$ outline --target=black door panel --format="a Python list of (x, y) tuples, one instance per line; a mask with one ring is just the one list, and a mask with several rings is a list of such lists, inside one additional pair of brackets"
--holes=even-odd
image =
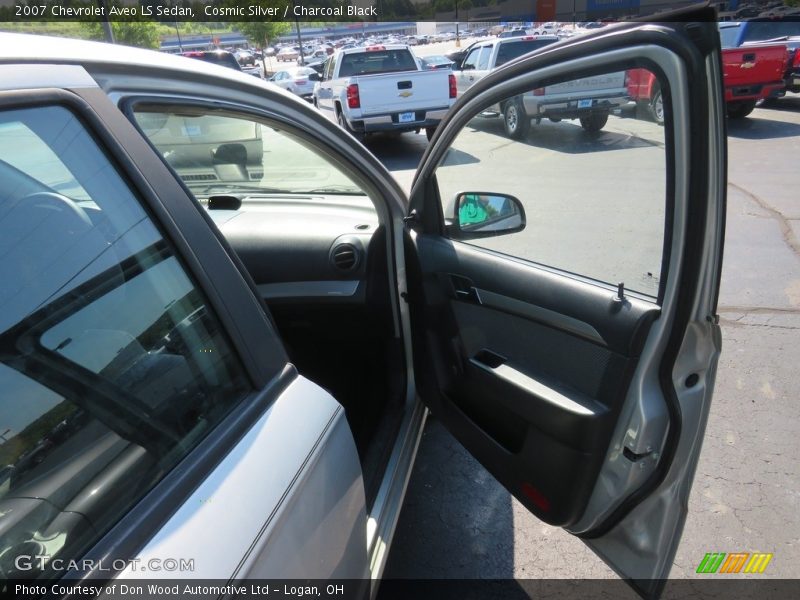
[(426, 273), (442, 280), (439, 284), (446, 295), (454, 297), (461, 296), (467, 282), (475, 288), (483, 304), (536, 321), (544, 323), (577, 336), (592, 339), (614, 351), (631, 356), (635, 355), (645, 339), (649, 323), (659, 315), (655, 305), (627, 295), (622, 303), (616, 301), (617, 293), (544, 268), (539, 268), (513, 257), (496, 254), (468, 244), (455, 242), (436, 235), (420, 235), (417, 241)]
[(421, 382), (434, 413), (442, 416), (458, 439), (471, 448), (477, 458), (537, 516), (550, 524), (566, 526), (580, 518), (596, 481), (643, 340), (659, 309), (654, 305), (636, 299), (614, 300), (616, 293), (551, 271), (436, 236), (418, 235), (414, 241), (418, 263), (424, 288), (410, 291), (414, 326), (426, 329), (427, 348), (415, 349), (418, 374), (428, 367), (428, 379)]

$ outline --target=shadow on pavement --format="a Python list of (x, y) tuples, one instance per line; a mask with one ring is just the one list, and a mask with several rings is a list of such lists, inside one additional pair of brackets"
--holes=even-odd
[(742, 119), (728, 119), (728, 136), (744, 139), (757, 140), (783, 138), (800, 136), (800, 125), (779, 120), (772, 120), (759, 117), (767, 112), (766, 110), (759, 110), (756, 117), (752, 115)]
[(365, 145), (390, 171), (416, 169), (427, 147), (428, 142), (424, 134), (405, 133), (401, 134), (371, 134), (366, 137)]
[[(512, 580), (514, 575), (514, 526), (511, 496), (445, 429), (437, 419), (429, 415), (384, 574), (384, 579), (495, 579)], [(395, 597), (389, 593), (393, 587), (391, 583), (382, 587), (377, 599), (386, 600)]]
[[(662, 140), (647, 139), (636, 134), (605, 130), (597, 132), (585, 132), (578, 121), (562, 121), (555, 123), (545, 119), (538, 124), (532, 122), (530, 130), (526, 138), (520, 141), (526, 145), (569, 154), (579, 154), (649, 147), (663, 147), (663, 129), (656, 134), (661, 136)], [(468, 126), (472, 131), (478, 131), (506, 137), (501, 118), (473, 119)], [(622, 119), (617, 124), (625, 124)], [(510, 143), (515, 141), (507, 138)]]

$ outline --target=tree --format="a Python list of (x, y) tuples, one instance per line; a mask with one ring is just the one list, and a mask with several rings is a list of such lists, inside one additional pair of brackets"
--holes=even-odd
[(234, 27), (244, 35), (257, 46), (264, 48), (268, 46), (270, 41), (287, 32), (290, 27), (290, 23), (281, 21), (277, 22), (265, 21), (255, 21), (233, 23)]
[[(145, 21), (129, 21), (123, 22), (113, 21), (111, 25), (116, 43), (120, 44), (152, 49), (159, 49), (159, 25), (157, 22)], [(102, 26), (100, 22), (91, 22), (87, 23), (82, 23), (90, 39), (105, 41), (105, 34)]]

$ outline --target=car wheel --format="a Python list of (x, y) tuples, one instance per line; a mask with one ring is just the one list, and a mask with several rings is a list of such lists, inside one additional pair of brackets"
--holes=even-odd
[(525, 137), (528, 133), (530, 129), (530, 119), (525, 111), (524, 107), (519, 99), (513, 99), (506, 104), (503, 111), (503, 123), (505, 132), (507, 136), (513, 139), (520, 139)]
[(756, 101), (736, 101), (734, 102), (728, 102), (726, 105), (727, 114), (730, 119), (740, 119), (746, 117), (753, 111), (756, 106)]
[(425, 130), (426, 137), (428, 141), (431, 141), (437, 129), (437, 127), (426, 127)]
[(598, 113), (580, 118), (580, 122), (583, 129), (587, 132), (593, 133), (598, 132), (606, 125), (608, 118), (608, 113)]
[(664, 124), (664, 117), (663, 96), (660, 88), (656, 88), (649, 104), (649, 111), (652, 118), (657, 124), (662, 125)]
[(360, 142), (363, 142), (365, 137), (364, 133), (352, 129), (348, 124), (341, 110), (337, 112), (337, 122), (342, 129), (350, 134), (354, 137)]

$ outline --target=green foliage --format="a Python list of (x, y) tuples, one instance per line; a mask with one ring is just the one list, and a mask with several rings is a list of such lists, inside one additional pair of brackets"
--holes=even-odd
[[(116, 43), (126, 45), (152, 49), (158, 49), (160, 40), (159, 24), (151, 21), (138, 21), (118, 22), (116, 21), (111, 23), (112, 30)], [(105, 32), (101, 23), (96, 22), (82, 24), (86, 32), (89, 39), (102, 40), (106, 39)]]
[[(233, 23), (234, 28), (244, 35), (252, 43), (260, 47), (265, 47), (269, 45), (270, 41), (283, 34), (289, 30), (291, 24), (287, 22), (256, 21), (254, 20), (249, 22)], [(275, 4), (264, 2), (265, 6), (269, 4)]]

